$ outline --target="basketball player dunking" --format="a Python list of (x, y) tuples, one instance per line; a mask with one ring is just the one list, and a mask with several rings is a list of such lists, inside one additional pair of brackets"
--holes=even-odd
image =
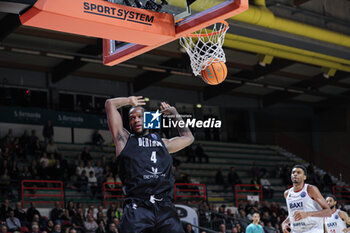
[(297, 165), (293, 167), (291, 174), (291, 178), (293, 185), (293, 187), (285, 191), (284, 195), (286, 199), (289, 216), (286, 218), (282, 224), (282, 228), (284, 233), (302, 233), (324, 233), (323, 221), (324, 217), (328, 217), (331, 216), (331, 211), (325, 200), (321, 194), (317, 187), (304, 183), (306, 179), (307, 173), (306, 168), (301, 165)]
[(329, 206), (332, 211), (332, 216), (330, 217), (326, 217), (325, 219), (325, 223), (326, 231), (329, 233), (345, 233), (350, 232), (350, 226), (348, 229), (346, 224), (350, 225), (350, 218), (346, 212), (342, 211), (339, 209), (337, 209), (337, 202), (336, 197), (332, 195), (327, 195), (326, 200)]
[[(173, 196), (174, 178), (171, 171), (172, 165), (172, 158), (169, 153), (174, 153), (190, 145), (195, 140), (189, 128), (178, 128), (179, 137), (168, 139), (162, 139), (157, 133), (150, 133), (143, 128), (143, 118), (144, 110), (140, 105), (145, 105), (145, 101), (141, 96), (137, 97), (132, 96), (110, 99), (106, 100), (106, 110), (109, 127), (112, 133), (116, 147), (116, 154), (119, 166), (118, 172), (123, 184), (123, 188), (126, 195), (125, 207), (120, 227), (121, 233), (142, 233), (146, 232), (169, 233), (183, 233), (183, 227), (176, 213), (173, 202)], [(122, 118), (117, 109), (130, 104), (132, 107), (129, 112), (129, 121), (131, 132), (123, 128)], [(175, 115), (177, 120), (181, 120), (175, 108), (162, 101), (160, 109), (163, 114), (168, 114)]]

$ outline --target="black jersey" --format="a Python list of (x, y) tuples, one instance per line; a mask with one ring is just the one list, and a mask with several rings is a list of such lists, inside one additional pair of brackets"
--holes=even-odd
[(127, 197), (142, 198), (148, 198), (152, 195), (167, 195), (168, 197), (172, 197), (174, 182), (174, 178), (172, 172), (172, 158), (159, 135), (155, 133), (153, 133), (143, 136), (138, 136), (131, 134), (124, 148), (118, 157), (119, 171), (119, 175), (123, 184), (125, 193)]

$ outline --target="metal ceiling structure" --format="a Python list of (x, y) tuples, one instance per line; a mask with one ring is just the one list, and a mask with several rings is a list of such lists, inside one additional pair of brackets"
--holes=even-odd
[[(99, 79), (113, 80), (132, 84), (134, 94), (151, 85), (201, 92), (204, 101), (220, 95), (230, 95), (251, 98), (261, 100), (265, 108), (280, 103), (295, 103), (316, 106), (331, 106), (350, 102), (350, 70), (347, 70), (350, 64), (350, 19), (340, 12), (339, 17), (334, 17), (334, 12), (327, 12), (323, 13), (319, 11), (322, 0), (267, 1), (267, 7), (259, 5), (262, 1), (252, 1), (251, 9), (257, 11), (266, 8), (269, 12), (263, 13), (297, 24), (302, 24), (309, 28), (316, 27), (322, 30), (321, 39), (307, 37), (318, 32), (304, 32), (292, 33), (294, 26), (281, 30), (263, 25), (269, 21), (252, 24), (246, 21), (242, 15), (240, 19), (229, 19), (230, 27), (225, 50), (229, 75), (223, 84), (216, 86), (208, 86), (198, 77), (194, 77), (191, 72), (187, 55), (181, 52), (178, 42), (168, 44), (113, 67), (107, 67), (102, 64), (102, 44), (101, 39), (81, 36), (21, 26), (18, 19), (18, 15), (11, 13), (0, 13), (0, 66), (15, 69), (17, 68), (51, 73), (52, 82), (59, 82), (70, 74)], [(336, 3), (346, 5), (338, 11), (347, 11), (350, 7), (350, 2), (345, 0), (338, 0)], [(272, 58), (271, 64), (263, 62), (270, 51)], [(337, 35), (341, 39), (337, 40), (333, 35)], [(245, 38), (241, 42), (237, 38)]]

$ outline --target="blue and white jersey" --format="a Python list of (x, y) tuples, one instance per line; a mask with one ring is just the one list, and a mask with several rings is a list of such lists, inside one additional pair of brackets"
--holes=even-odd
[(308, 184), (304, 184), (304, 187), (300, 190), (296, 192), (294, 191), (294, 187), (288, 190), (288, 193), (286, 199), (289, 215), (291, 229), (291, 233), (302, 233), (300, 232), (307, 233), (305, 232), (312, 233), (319, 233), (324, 232), (323, 221), (323, 217), (308, 217), (302, 220), (296, 221), (293, 216), (296, 211), (302, 211), (306, 212), (313, 211), (319, 211), (323, 208), (315, 201), (310, 197), (307, 191)]
[(343, 233), (342, 229), (346, 228), (346, 224), (345, 223), (341, 218), (339, 214), (340, 210), (338, 208), (332, 215), (331, 217), (325, 217), (325, 225), (328, 233)]

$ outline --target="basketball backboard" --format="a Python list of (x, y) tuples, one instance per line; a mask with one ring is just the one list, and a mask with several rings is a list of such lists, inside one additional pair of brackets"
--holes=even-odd
[[(132, 58), (146, 52), (180, 38), (188, 34), (203, 28), (220, 21), (227, 19), (248, 9), (248, 0), (229, 0), (225, 1), (215, 0), (167, 0), (168, 4), (167, 5), (163, 5), (160, 11), (163, 15), (173, 15), (175, 24), (174, 25), (175, 33), (174, 37), (170, 39), (166, 38), (163, 40), (153, 40), (154, 44), (153, 45), (147, 44), (146, 40), (141, 43), (127, 43), (117, 40), (111, 40), (105, 39), (103, 43), (104, 48), (103, 57), (104, 64), (112, 66)], [(123, 0), (109, 0), (115, 3), (119, 2), (123, 2)], [(138, 0), (145, 2), (150, 0)]]
[[(33, 5), (19, 17), (23, 25), (70, 33), (100, 38), (104, 38), (103, 45), (103, 60), (105, 65), (114, 65), (168, 43), (186, 35), (220, 21), (227, 19), (248, 9), (248, 0), (166, 0), (169, 5), (163, 5), (159, 11), (150, 10), (141, 8), (137, 4), (129, 6), (125, 4), (126, 0), (113, 0), (114, 2), (99, 0), (32, 0)], [(165, 0), (127, 0), (131, 3), (138, 2), (145, 5), (150, 1), (154, 3), (161, 4)], [(191, 3), (192, 13), (188, 7), (189, 2)], [(175, 24), (178, 17), (183, 19)]]

